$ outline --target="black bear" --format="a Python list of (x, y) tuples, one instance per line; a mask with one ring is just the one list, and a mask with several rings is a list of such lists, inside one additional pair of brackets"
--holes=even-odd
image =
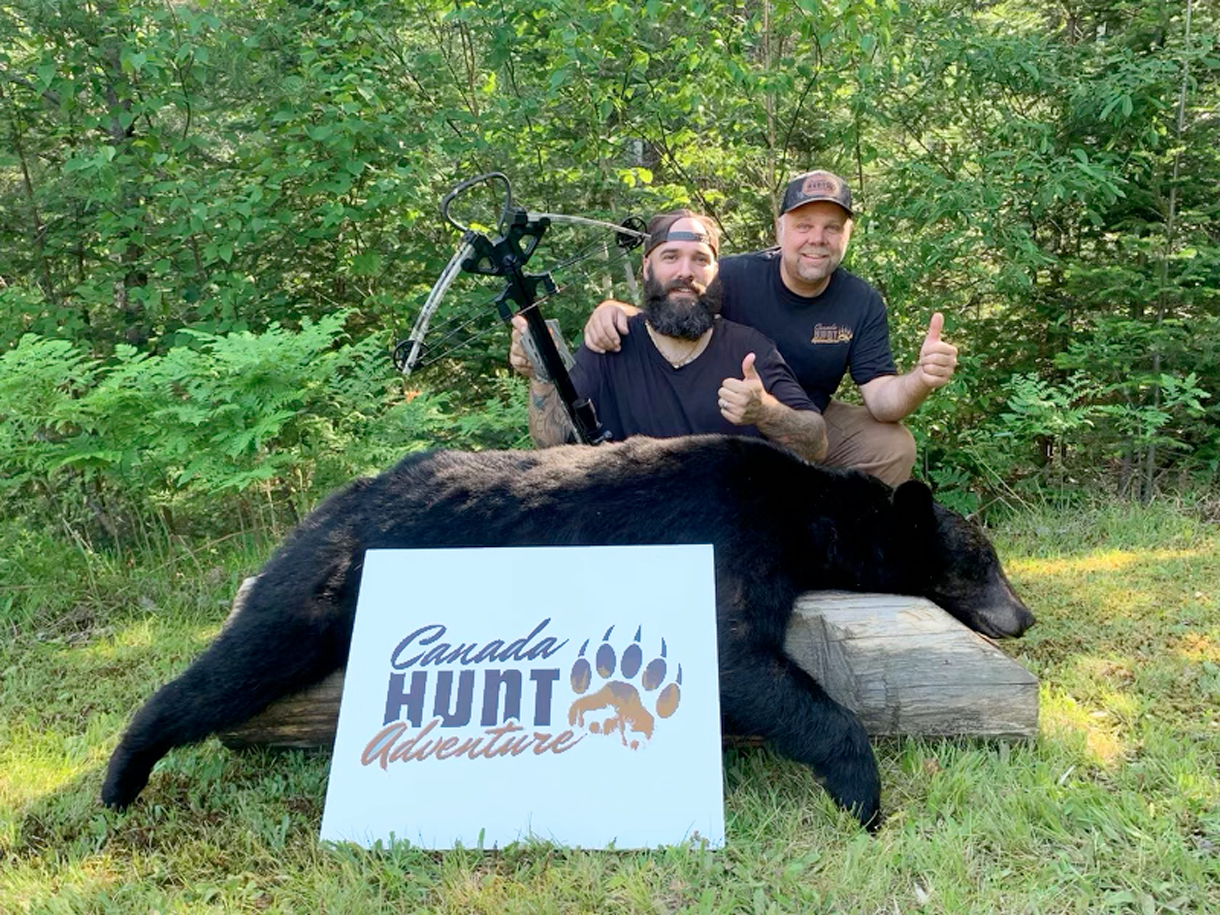
[(247, 720), (273, 701), (318, 681), (346, 662), (366, 548), (714, 543), (721, 701), (726, 728), (767, 738), (781, 753), (811, 766), (835, 801), (870, 826), (878, 821), (881, 784), (864, 726), (783, 652), (786, 628), (798, 592), (834, 588), (927, 596), (975, 630), (994, 637), (1019, 635), (1035, 620), (1010, 587), (990, 544), (977, 526), (933, 501), (927, 486), (911, 481), (894, 490), (867, 474), (818, 468), (758, 439), (703, 436), (666, 440), (636, 439), (600, 447), (570, 446), (539, 451), (466, 453), (441, 451), (412, 456), (377, 477), (359, 480), (329, 497), (291, 533), (266, 565), (246, 597), (244, 608), (182, 675), (160, 689), (136, 715), (110, 760), (101, 799), (119, 809), (131, 803), (145, 786), (153, 766), (166, 752)]

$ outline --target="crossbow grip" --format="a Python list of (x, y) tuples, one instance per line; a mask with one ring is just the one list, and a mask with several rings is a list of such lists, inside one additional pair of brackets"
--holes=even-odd
[[(597, 418), (595, 407), (589, 399), (580, 397), (571, 380), (566, 367), (544, 318), (538, 308), (530, 307), (517, 312), (526, 318), (527, 331), (542, 362), (542, 368), (555, 386), (561, 400), (565, 406), (578, 438), (583, 444), (600, 444), (611, 437), (608, 430), (603, 429)], [(502, 315), (506, 310), (504, 302), (500, 302)]]

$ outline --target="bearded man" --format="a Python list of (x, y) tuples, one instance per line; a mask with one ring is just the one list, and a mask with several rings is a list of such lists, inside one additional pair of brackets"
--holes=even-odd
[[(823, 464), (859, 468), (896, 486), (910, 477), (916, 458), (914, 437), (899, 421), (913, 413), (930, 393), (949, 383), (957, 364), (957, 348), (941, 337), (944, 319), (940, 312), (932, 314), (916, 367), (899, 375), (891, 352), (885, 303), (876, 289), (840, 266), (852, 235), (854, 213), (850, 188), (842, 178), (820, 169), (794, 176), (787, 185), (775, 225), (777, 245), (767, 250), (726, 257), (720, 264), (725, 316), (761, 331), (775, 343), (824, 419), (828, 442)], [(613, 352), (630, 333), (633, 307), (609, 300), (597, 309), (586, 324), (585, 343), (595, 352)], [(858, 387), (862, 405), (849, 404), (834, 397), (847, 373)]]
[[(755, 330), (719, 317), (718, 230), (712, 221), (687, 209), (656, 215), (648, 224), (643, 266), (643, 299), (640, 312), (628, 319), (630, 330), (617, 351), (596, 353), (582, 344), (570, 374), (578, 394), (593, 400), (600, 421), (616, 441), (635, 435), (663, 437), (705, 433), (722, 433), (766, 438), (813, 462), (824, 457), (827, 431), (821, 415), (771, 341)], [(572, 429), (554, 386), (537, 378), (521, 344), (526, 321), (515, 317), (510, 363), (515, 370), (531, 379), (530, 432), (536, 446), (545, 447), (572, 441)]]

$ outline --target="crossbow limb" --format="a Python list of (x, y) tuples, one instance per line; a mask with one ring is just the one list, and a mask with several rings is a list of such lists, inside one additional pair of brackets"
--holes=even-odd
[[(549, 273), (526, 274), (523, 268), (552, 222), (564, 222), (614, 230), (618, 247), (625, 249), (636, 247), (647, 237), (641, 220), (633, 218), (620, 225), (591, 218), (562, 214), (529, 212), (513, 203), (509, 179), (500, 172), (492, 172), (460, 182), (442, 200), (442, 213), (449, 222), (464, 233), (457, 250), (431, 290), (407, 340), (400, 342), (394, 352), (395, 363), (405, 376), (410, 374), (420, 361), (428, 325), (457, 274), (462, 271), (506, 278), (506, 288), (495, 300), (500, 317), (506, 323), (519, 314), (526, 319), (532, 359), (537, 356), (536, 368), (553, 382), (580, 441), (594, 445), (610, 437), (598, 422), (594, 405), (577, 392), (539, 306), (539, 286), (550, 296), (557, 290)], [(493, 181), (504, 183), (505, 195), (495, 240), (459, 222), (450, 215), (450, 205), (472, 186)], [(578, 255), (564, 263), (565, 267), (586, 255)]]

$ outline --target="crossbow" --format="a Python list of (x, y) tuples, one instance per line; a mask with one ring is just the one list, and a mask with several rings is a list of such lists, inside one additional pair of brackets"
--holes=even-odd
[[(553, 383), (580, 442), (598, 445), (611, 436), (598, 421), (594, 404), (578, 394), (567, 371), (571, 360), (561, 350), (541, 310), (540, 300), (558, 291), (549, 271), (530, 275), (523, 269), (552, 222), (565, 222), (614, 230), (616, 247), (626, 252), (640, 245), (647, 238), (642, 220), (632, 217), (619, 224), (566, 214), (530, 212), (514, 203), (509, 178), (500, 172), (488, 172), (457, 184), (444, 198), (440, 207), (446, 220), (463, 234), (457, 250), (430, 291), (408, 338), (395, 346), (394, 361), (405, 377), (422, 362), (429, 325), (446, 291), (460, 272), (505, 278), (505, 289), (494, 299), (500, 319), (508, 324), (516, 314), (526, 318), (525, 348), (539, 376)], [(494, 239), (460, 222), (450, 214), (452, 203), (474, 186), (498, 181), (504, 185), (503, 203)], [(567, 267), (594, 253), (589, 248), (568, 258), (554, 268)]]

